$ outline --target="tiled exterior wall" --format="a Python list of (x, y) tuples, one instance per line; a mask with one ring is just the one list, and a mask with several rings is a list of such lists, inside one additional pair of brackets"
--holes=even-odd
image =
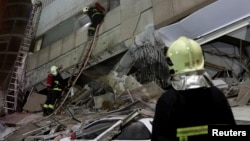
[[(92, 55), (102, 59), (98, 61), (111, 57), (119, 52), (126, 50), (127, 49), (123, 45), (127, 41), (142, 32), (144, 32), (146, 25), (153, 24), (157, 28), (160, 26), (166, 26), (168, 21), (175, 19), (175, 16), (185, 15), (189, 14), (194, 10), (199, 8), (206, 3), (206, 4), (212, 1), (210, 0), (189, 0), (188, 2), (185, 0), (120, 0), (120, 5), (107, 13), (103, 24), (99, 32), (99, 37), (96, 42), (96, 46), (93, 50)], [(81, 29), (54, 43), (33, 54), (28, 57), (27, 72), (27, 78), (28, 80), (27, 87), (39, 84), (43, 85), (45, 79), (50, 66), (53, 64), (60, 66), (61, 65), (66, 69), (71, 67), (78, 62), (82, 55), (82, 50), (86, 47), (87, 35), (87, 28), (81, 28)], [(53, 11), (60, 15), (54, 16), (60, 19), (51, 19), (52, 17), (48, 17), (47, 21), (43, 19), (50, 14), (44, 11), (40, 22), (39, 32), (46, 31), (48, 27), (55, 25), (70, 15), (81, 11), (83, 4), (79, 5), (76, 1), (73, 5), (73, 0), (69, 2), (72, 3), (67, 5), (76, 6), (76, 7), (70, 11), (66, 10), (64, 14), (58, 9), (62, 9), (57, 5), (55, 0), (51, 5), (54, 4), (53, 8), (48, 6), (45, 8), (52, 8), (48, 11), (55, 10)], [(112, 50), (114, 54), (107, 53), (107, 50)], [(41, 23), (46, 21), (48, 24)], [(97, 64), (99, 62), (95, 62), (93, 65)]]

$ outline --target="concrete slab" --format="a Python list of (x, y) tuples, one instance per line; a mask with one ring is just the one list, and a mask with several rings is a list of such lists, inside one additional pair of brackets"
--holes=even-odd
[(0, 137), (0, 141), (4, 141), (7, 136), (11, 135), (11, 133), (16, 129), (13, 127), (7, 127), (3, 126), (0, 122), (0, 134), (1, 132)]
[[(229, 104), (232, 106), (243, 106), (249, 104), (250, 100), (250, 90), (249, 83), (250, 82), (249, 80), (245, 82), (241, 84), (240, 83), (238, 95), (235, 99), (229, 99)], [(232, 86), (231, 88), (233, 88)]]
[(41, 118), (42, 117), (42, 113), (33, 114), (29, 113), (21, 113), (15, 112), (17, 113), (10, 114), (3, 117), (0, 117), (0, 122), (7, 125), (12, 126), (17, 126), (24, 125), (38, 118)]
[(250, 109), (250, 105), (244, 105), (246, 106), (242, 106), (232, 107), (233, 115), (234, 113), (235, 120), (242, 121), (248, 121), (250, 124), (250, 111), (249, 113)]
[(137, 99), (147, 102), (152, 102), (157, 101), (159, 97), (163, 94), (164, 90), (157, 85), (153, 80), (152, 82), (142, 85), (142, 86), (129, 91), (130, 92), (128, 93), (128, 91), (124, 93), (126, 94), (130, 94)]
[(238, 96), (236, 100), (237, 104), (241, 106), (246, 105), (250, 99), (250, 87), (246, 86), (243, 85), (240, 89)]
[(10, 136), (5, 137), (4, 141), (23, 141), (25, 137), (30, 136), (28, 135), (23, 135), (26, 134), (28, 132), (32, 131), (38, 128), (37, 126), (32, 123), (28, 123), (27, 125), (23, 126), (22, 126), (13, 132), (12, 133)]
[(26, 103), (23, 108), (24, 111), (31, 112), (37, 112), (42, 111), (41, 103), (42, 104), (44, 103), (46, 99), (46, 95), (44, 95), (37, 93), (33, 92), (28, 98)]

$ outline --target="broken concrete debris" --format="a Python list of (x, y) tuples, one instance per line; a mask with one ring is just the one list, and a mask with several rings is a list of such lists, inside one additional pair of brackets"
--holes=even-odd
[[(155, 82), (151, 82), (143, 85), (138, 82), (131, 76), (126, 76), (121, 86), (127, 90), (119, 94), (113, 92), (104, 84), (100, 84), (101, 82), (94, 82), (99, 84), (99, 89), (93, 90), (85, 88), (85, 89), (80, 91), (76, 89), (75, 94), (70, 97), (66, 103), (60, 115), (56, 115), (48, 117), (43, 117), (41, 113), (42, 109), (40, 105), (45, 96), (38, 93), (34, 93), (30, 94), (24, 107), (24, 113), (16, 113), (9, 115), (8, 114), (9, 118), (5, 117), (0, 119), (6, 124), (11, 125), (15, 127), (15, 135), (7, 136), (6, 135), (5, 140), (16, 140), (17, 136), (18, 136), (20, 140), (30, 141), (36, 139), (53, 139), (61, 137), (68, 137), (67, 131), (72, 129), (75, 133), (78, 129), (78, 127), (94, 119), (114, 115), (126, 115), (130, 111), (137, 109), (144, 109), (139, 113), (146, 117), (152, 117), (155, 103), (157, 98), (161, 95), (163, 91)], [(33, 125), (29, 129), (29, 131), (23, 132), (19, 132), (24, 128), (28, 125), (27, 124)], [(28, 117), (32, 115), (36, 115), (33, 117)], [(26, 119), (23, 121), (19, 118)], [(19, 123), (22, 121), (22, 124)]]
[[(87, 124), (99, 119), (109, 116), (126, 115), (136, 109), (140, 109), (140, 115), (143, 117), (153, 117), (154, 113), (155, 105), (158, 99), (164, 91), (155, 81), (144, 84), (139, 83), (132, 75), (119, 78), (115, 72), (112, 73), (100, 79), (100, 81), (96, 81), (81, 89), (75, 88), (73, 93), (65, 103), (62, 111), (60, 114), (47, 117), (43, 117), (41, 113), (42, 110), (40, 104), (44, 101), (46, 96), (38, 93), (34, 92), (29, 96), (25, 105), (23, 113), (16, 113), (0, 118), (1, 123), (0, 130), (2, 132), (0, 140), (16, 140), (14, 141), (22, 140), (26, 141), (41, 140), (69, 140), (72, 135), (79, 135), (79, 131)], [(239, 82), (232, 78), (217, 78), (213, 81), (214, 85), (221, 89), (229, 99), (231, 106), (241, 106), (249, 104), (250, 96), (250, 79), (243, 82)], [(90, 87), (94, 85), (98, 87), (93, 89)]]

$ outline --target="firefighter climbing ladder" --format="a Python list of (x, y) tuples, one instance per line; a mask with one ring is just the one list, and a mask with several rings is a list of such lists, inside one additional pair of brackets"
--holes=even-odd
[[(87, 48), (82, 51), (84, 51), (83, 55), (83, 59), (79, 69), (75, 76), (75, 78), (73, 74), (69, 80), (70, 83), (71, 81), (71, 86), (70, 88), (65, 95), (65, 98), (64, 96), (63, 100), (54, 112), (53, 114), (57, 114), (59, 111), (64, 105), (64, 104), (68, 97), (71, 91), (70, 91), (73, 87), (82, 73), (86, 66), (88, 62), (90, 56), (95, 45), (96, 37), (103, 22), (101, 22), (97, 27), (94, 37), (88, 41), (87, 46)], [(74, 77), (73, 81), (70, 80)]]
[(37, 8), (41, 6), (41, 3), (38, 3), (33, 5), (30, 17), (26, 27), (25, 33), (15, 61), (10, 78), (8, 86), (7, 93), (5, 97), (5, 103), (4, 107), (5, 111), (5, 114), (16, 111), (18, 100), (19, 97), (23, 95), (19, 95), (19, 92), (23, 92), (23, 87), (25, 72), (25, 61), (29, 51), (34, 30), (33, 24), (34, 20), (34, 17), (38, 15), (36, 15)]

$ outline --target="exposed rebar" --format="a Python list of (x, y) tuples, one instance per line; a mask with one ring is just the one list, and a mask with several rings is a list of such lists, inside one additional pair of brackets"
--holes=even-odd
[(134, 54), (136, 61), (135, 66), (138, 70), (139, 71), (135, 74), (138, 81), (143, 84), (149, 82), (154, 81), (159, 85), (164, 88), (165, 87), (168, 85), (168, 81), (167, 80), (169, 76), (167, 64), (165, 57), (162, 50), (158, 47), (153, 45), (149, 42), (145, 42), (142, 46), (137, 46), (137, 48), (134, 52)]

